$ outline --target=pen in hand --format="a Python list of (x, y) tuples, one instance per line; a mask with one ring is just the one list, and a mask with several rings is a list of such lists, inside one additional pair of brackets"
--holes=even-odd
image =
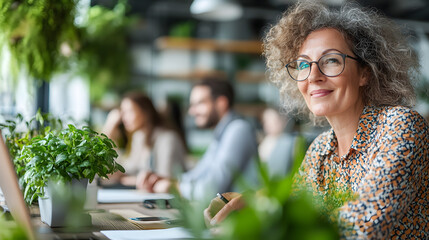
[(228, 204), (229, 200), (225, 198), (222, 194), (218, 193), (217, 192), (217, 197), (218, 197), (226, 204)]
[(228, 203), (229, 203), (229, 200), (225, 198), (222, 194), (218, 193), (217, 192), (217, 197), (212, 200), (208, 208), (208, 211), (211, 219), (213, 217)]

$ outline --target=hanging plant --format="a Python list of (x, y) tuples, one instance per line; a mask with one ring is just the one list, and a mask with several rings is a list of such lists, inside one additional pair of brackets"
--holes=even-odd
[(126, 0), (120, 0), (112, 10), (101, 6), (94, 6), (89, 8), (86, 15), (81, 17), (86, 20), (78, 26), (75, 21), (78, 0), (1, 0), (0, 5), (0, 51), (8, 50), (12, 53), (9, 62), (9, 67), (14, 79), (17, 79), (18, 74), (23, 72), (38, 80), (49, 81), (55, 72), (67, 72), (71, 71), (75, 74), (89, 80), (91, 100), (95, 101), (99, 99), (108, 91), (124, 85), (129, 78), (130, 74), (131, 59), (127, 45), (127, 34), (133, 20), (126, 15)]
[(78, 74), (88, 79), (90, 83), (90, 91), (92, 100), (98, 100), (108, 91), (124, 85), (129, 79), (130, 73), (131, 59), (128, 47), (127, 36), (129, 29), (134, 20), (126, 15), (126, 1), (119, 1), (113, 9), (108, 9), (101, 6), (94, 6), (89, 9), (87, 19), (80, 28), (80, 48), (77, 54), (77, 66)]
[(60, 50), (60, 46), (65, 43), (71, 46), (77, 46), (77, 29), (74, 23), (75, 11), (77, 0), (2, 0), (0, 3), (0, 33), (2, 37), (0, 43), (2, 46), (1, 51), (6, 47), (11, 52), (10, 67), (15, 78), (20, 71), (27, 71), (29, 75), (37, 79), (44, 80), (49, 80), (54, 72), (67, 65), (67, 56), (63, 55)]

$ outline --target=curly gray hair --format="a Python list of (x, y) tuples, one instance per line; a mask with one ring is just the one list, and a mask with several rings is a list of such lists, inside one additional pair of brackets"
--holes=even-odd
[(285, 67), (287, 63), (293, 61), (297, 57), (299, 49), (308, 35), (313, 31), (324, 28), (334, 28), (341, 32), (347, 40), (351, 50), (360, 58), (363, 67), (368, 67), (370, 74), (369, 83), (360, 90), (365, 103), (377, 106), (391, 105), (413, 106), (415, 102), (415, 96), (413, 82), (417, 76), (419, 65), (417, 57), (397, 25), (390, 20), (380, 15), (374, 10), (361, 8), (354, 4), (347, 4), (340, 9), (330, 9), (319, 3), (307, 1), (298, 3), (286, 11), (278, 22), (268, 32), (264, 40), (264, 52), (270, 80), (279, 87), (284, 109), (289, 113), (302, 114), (309, 114), (309, 111), (295, 81), (290, 78)]

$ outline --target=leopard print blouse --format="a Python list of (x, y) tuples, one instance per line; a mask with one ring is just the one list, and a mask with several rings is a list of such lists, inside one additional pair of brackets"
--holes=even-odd
[(350, 149), (345, 156), (337, 156), (337, 139), (332, 129), (318, 136), (308, 149), (305, 160), (300, 168), (298, 177), (317, 194), (322, 195), (327, 193), (330, 179), (334, 176), (335, 184), (350, 189), (359, 196), (356, 200), (348, 202), (339, 209), (339, 218), (342, 224), (348, 226), (341, 229), (341, 238), (352, 239), (429, 239), (429, 134), (428, 124), (423, 117), (416, 112), (408, 108), (399, 106), (393, 107), (380, 107), (366, 106), (360, 118), (359, 124)]

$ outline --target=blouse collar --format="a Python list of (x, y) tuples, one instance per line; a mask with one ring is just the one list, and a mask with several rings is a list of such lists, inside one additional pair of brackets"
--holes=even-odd
[[(353, 138), (349, 153), (353, 150), (356, 151), (362, 151), (367, 146), (371, 130), (370, 128), (374, 125), (373, 123), (377, 121), (379, 109), (377, 107), (368, 105), (364, 107), (364, 108), (360, 117), (357, 130)], [(327, 134), (326, 148), (322, 151), (321, 155), (328, 155), (332, 153), (337, 149), (338, 145), (337, 138), (332, 127)]]

